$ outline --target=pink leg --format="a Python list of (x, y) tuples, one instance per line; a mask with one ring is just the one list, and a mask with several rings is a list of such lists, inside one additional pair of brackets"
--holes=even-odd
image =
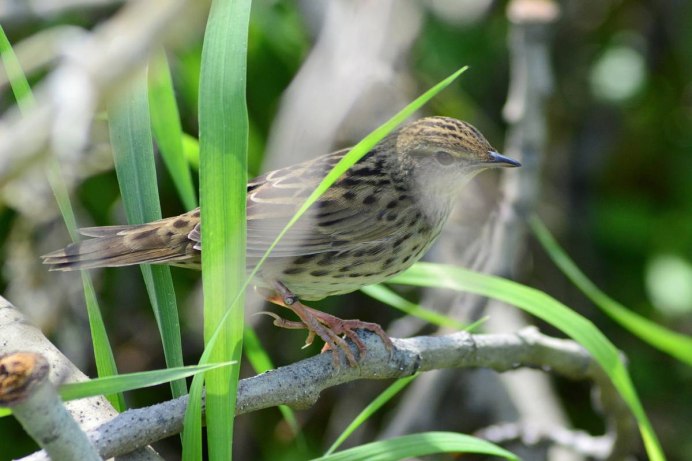
[(344, 335), (353, 341), (358, 349), (361, 359), (366, 355), (367, 349), (365, 345), (360, 339), (355, 331), (357, 329), (365, 329), (373, 332), (380, 337), (389, 351), (393, 350), (393, 344), (382, 328), (378, 324), (356, 320), (345, 320), (308, 307), (299, 302), (298, 298), (281, 283), (277, 281), (275, 288), (277, 295), (266, 297), (271, 302), (286, 307), (294, 312), (302, 322), (292, 322), (273, 315), (275, 319), (274, 325), (290, 329), (305, 328), (310, 332), (305, 346), (311, 344), (315, 335), (319, 336), (325, 343), (324, 351), (331, 349), (335, 366), (339, 364), (338, 350), (342, 350), (351, 367), (357, 366), (357, 361), (353, 353), (344, 340), (340, 335)]

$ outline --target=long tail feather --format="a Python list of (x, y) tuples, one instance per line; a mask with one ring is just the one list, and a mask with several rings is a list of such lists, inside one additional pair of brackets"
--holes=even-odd
[(195, 242), (189, 239), (188, 235), (199, 222), (198, 214), (191, 212), (180, 216), (142, 225), (126, 226), (94, 227), (81, 229), (79, 233), (93, 238), (68, 245), (63, 249), (52, 252), (42, 256), (43, 263), (51, 266), (50, 270), (66, 271), (104, 267), (115, 267), (149, 263), (162, 263), (189, 267), (200, 265), (200, 251), (193, 248)]

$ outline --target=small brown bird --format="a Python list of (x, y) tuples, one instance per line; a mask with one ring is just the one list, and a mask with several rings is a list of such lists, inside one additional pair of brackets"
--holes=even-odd
[[(303, 305), (299, 300), (313, 300), (354, 291), (363, 286), (381, 282), (405, 270), (422, 257), (438, 236), (452, 209), (453, 200), (463, 186), (478, 173), (488, 168), (520, 166), (519, 162), (498, 154), (479, 131), (468, 123), (445, 117), (429, 117), (415, 121), (392, 132), (346, 172), (309, 210), (280, 241), (261, 268), (254, 282), (270, 301), (291, 309), (301, 321), (296, 323), (275, 316), (275, 325), (289, 328), (308, 328), (308, 345), (317, 334), (333, 352), (337, 363), (340, 349), (353, 367), (358, 362), (341, 335), (352, 339), (363, 357), (366, 348), (353, 330), (359, 328), (369, 329), (379, 335), (391, 350), (392, 343), (379, 325), (355, 320), (343, 320)], [(141, 225), (85, 228), (80, 231), (84, 236), (95, 237), (43, 256), (43, 262), (52, 266), (51, 270), (72, 270), (154, 263), (201, 269), (200, 209), (181, 215)], [(247, 187), (247, 268), (252, 269), (288, 221), (328, 172), (349, 150), (345, 149), (312, 160), (267, 173), (250, 181)]]

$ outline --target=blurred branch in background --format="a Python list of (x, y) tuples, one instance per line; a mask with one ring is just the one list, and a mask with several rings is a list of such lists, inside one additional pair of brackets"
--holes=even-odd
[[(545, 101), (552, 91), (552, 73), (549, 56), (550, 26), (558, 16), (558, 6), (549, 0), (514, 0), (508, 6), (507, 15), (510, 25), (508, 41), (510, 60), (510, 87), (504, 114), (510, 126), (504, 150), (505, 154), (522, 162), (522, 167), (518, 174), (503, 174), (502, 179), (502, 195), (474, 209), (475, 196), (483, 196), (480, 189), (466, 195), (474, 194), (473, 200), (462, 200), (469, 205), (460, 207), (456, 216), (459, 225), (477, 220), (479, 240), (471, 243), (457, 232), (445, 232), (437, 245), (443, 250), (436, 253), (449, 263), (471, 267), (481, 272), (511, 277), (521, 272), (522, 253), (526, 236), (524, 218), (535, 208), (540, 185), (540, 158), (545, 149), (546, 137)], [(532, 432), (570, 426), (546, 376), (528, 371), (500, 376), (502, 386), (490, 384), (498, 379), (496, 375), (479, 373), (468, 377), (467, 388), (478, 400), (477, 406), (491, 407), (495, 419), (502, 421), (518, 420), (520, 425), (531, 423)], [(517, 309), (497, 308), (498, 303), (468, 294), (457, 295), (441, 290), (426, 290), (424, 304), (450, 309), (453, 317), (476, 320), (486, 312), (489, 317), (486, 327), (489, 331), (517, 331), (526, 325)], [(421, 427), (424, 402), (440, 399), (443, 393), (451, 392), (456, 380), (449, 372), (424, 375), (405, 391), (410, 397), (397, 411), (398, 415), (380, 436), (385, 438)], [(515, 452), (526, 459), (538, 460), (548, 457), (545, 446), (534, 445), (530, 447), (514, 446)], [(549, 456), (551, 460), (581, 460), (581, 455), (558, 449)], [(398, 327), (409, 330), (418, 322), (405, 318)], [(494, 210), (489, 216), (483, 216), (483, 208)]]
[(124, 0), (5, 0), (0, 5), (0, 20), (4, 22), (13, 21), (21, 21), (41, 19), (45, 19), (49, 20), (61, 14), (70, 12), (76, 10), (95, 9), (107, 7), (124, 3)]
[[(53, 240), (50, 235), (40, 240), (46, 247), (34, 248), (26, 237), (39, 226), (51, 221), (57, 214), (53, 196), (45, 175), (45, 160), (52, 155), (59, 160), (69, 190), (89, 177), (113, 167), (109, 149), (101, 149), (99, 142), (107, 139), (103, 125), (96, 122), (102, 103), (127, 84), (130, 74), (145, 65), (152, 51), (165, 42), (174, 45), (198, 33), (197, 22), (203, 18), (206, 2), (171, 1), (157, 0), (149, 2), (128, 1), (113, 15), (90, 31), (74, 27), (56, 27), (30, 37), (18, 49), (18, 57), (21, 65), (33, 74), (44, 72), (49, 64), (48, 73), (34, 88), (36, 103), (26, 114), (20, 115), (15, 107), (5, 112), (0, 120), (0, 195), (2, 202), (20, 213), (8, 233), (7, 253), (4, 263), (9, 274), (6, 294), (16, 302), (30, 307), (33, 316), (47, 326), (61, 312), (58, 308), (65, 296), (79, 293), (79, 287), (72, 291), (46, 282), (45, 272), (39, 268), (38, 254), (48, 248)], [(54, 237), (65, 238), (61, 227)], [(2, 89), (7, 89), (7, 80), (3, 76)], [(79, 305), (77, 296), (70, 304)], [(13, 10), (3, 10), (8, 16)]]
[(410, 0), (383, 0), (375, 2), (344, 0), (335, 0), (328, 2), (302, 2), (306, 15), (316, 17), (317, 38), (313, 48), (284, 94), (273, 125), (265, 157), (265, 171), (305, 160), (334, 150), (335, 145), (342, 147), (360, 139), (372, 129), (387, 120), (396, 109), (402, 107), (413, 98), (415, 88), (405, 70), (404, 63), (409, 50), (420, 29), (422, 18), (421, 6)]
[[(506, 154), (518, 157), (523, 165), (520, 175), (504, 175), (502, 179), (505, 199), (500, 205), (496, 222), (492, 230), (489, 256), (485, 270), (494, 274), (508, 276), (521, 273), (526, 243), (526, 219), (536, 210), (541, 182), (540, 171), (547, 144), (547, 124), (546, 103), (553, 90), (553, 73), (549, 50), (551, 46), (552, 26), (559, 14), (559, 4), (550, 0), (514, 0), (508, 4), (507, 15), (510, 25), (508, 43), (510, 54), (510, 88), (503, 114), (509, 125), (505, 146)], [(523, 372), (499, 377), (517, 412), (516, 425), (537, 428), (569, 427), (569, 422), (550, 380), (542, 374)], [(487, 327), (492, 332), (515, 331), (525, 326), (527, 322), (519, 310), (508, 308), (495, 300), (489, 300), (486, 311), (490, 318)], [(588, 452), (560, 450), (559, 446), (549, 446), (542, 456), (535, 449), (522, 454), (528, 459), (575, 460), (588, 456)], [(628, 438), (629, 450), (634, 445)]]

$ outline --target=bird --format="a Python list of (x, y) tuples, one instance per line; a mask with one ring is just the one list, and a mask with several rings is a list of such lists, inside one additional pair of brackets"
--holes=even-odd
[[(355, 330), (366, 329), (378, 335), (391, 352), (392, 341), (378, 324), (356, 320), (345, 320), (307, 306), (302, 303), (351, 292), (368, 285), (382, 282), (404, 271), (423, 256), (439, 235), (462, 188), (478, 173), (491, 168), (521, 166), (519, 162), (497, 152), (480, 132), (469, 123), (448, 117), (433, 116), (415, 120), (392, 131), (343, 174), (307, 211), (278, 243), (258, 271), (253, 282), (269, 302), (289, 308), (300, 321), (290, 321), (272, 313), (278, 327), (308, 329), (308, 346), (317, 334), (325, 343), (325, 350), (332, 349), (335, 364), (339, 364), (338, 351), (342, 351), (351, 367), (359, 362), (344, 338), (351, 338), (362, 360), (367, 351)], [(199, 207), (184, 214), (144, 224), (81, 228), (79, 233), (90, 238), (42, 256), (43, 262), (53, 270), (63, 271), (144, 264), (162, 264), (201, 269), (202, 249), (200, 212)], [(325, 176), (351, 149), (343, 149), (301, 163), (268, 172), (249, 181), (247, 185), (246, 213), (247, 233), (246, 268), (252, 270), (281, 231)]]

